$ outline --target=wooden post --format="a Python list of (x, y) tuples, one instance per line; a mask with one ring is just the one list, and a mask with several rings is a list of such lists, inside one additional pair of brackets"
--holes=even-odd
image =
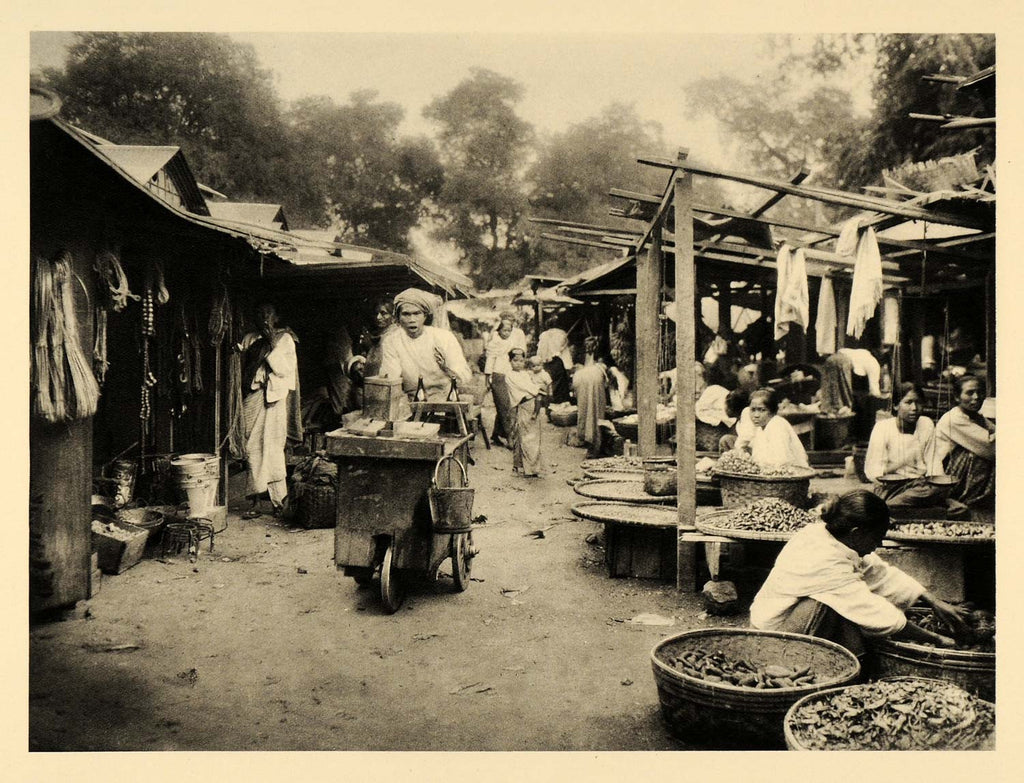
[(836, 349), (838, 350), (845, 347), (847, 325), (849, 314), (849, 305), (850, 289), (845, 283), (833, 278), (835, 299), (837, 324)]
[(985, 287), (985, 350), (984, 357), (986, 365), (986, 379), (987, 395), (996, 397), (996, 332), (995, 328), (996, 320), (996, 300), (995, 277), (994, 272), (990, 271), (986, 274)]
[(222, 440), (221, 425), (223, 399), (222, 388), (223, 381), (221, 344), (217, 343), (215, 350), (214, 361), (215, 365), (214, 412), (214, 435), (213, 450), (217, 456), (221, 477), (218, 488), (218, 503), (222, 505), (226, 504), (227, 493), (225, 464), (222, 458), (221, 440)]
[(731, 341), (733, 336), (731, 326), (732, 292), (731, 283), (726, 280), (721, 280), (718, 284), (719, 297), (718, 300), (718, 316), (719, 320), (718, 333), (727, 340)]
[(638, 449), (641, 456), (654, 456), (656, 449), (656, 417), (659, 388), (658, 374), (659, 366), (659, 299), (662, 277), (662, 228), (660, 224), (654, 228), (646, 253), (640, 252), (637, 257), (637, 290), (635, 300), (636, 365), (635, 371), (637, 398), (638, 432)]
[[(695, 445), (695, 408), (694, 403), (695, 375), (694, 366), (695, 344), (695, 323), (693, 318), (695, 295), (695, 270), (693, 244), (692, 191), (692, 174), (679, 171), (674, 183), (675, 278), (677, 395), (676, 450), (678, 477), (678, 527), (692, 528), (695, 518), (696, 504)], [(692, 546), (679, 542), (677, 546), (677, 587), (681, 589), (693, 589), (682, 583), (685, 569), (678, 566), (690, 553)], [(676, 163), (683, 164), (687, 156), (687, 150), (679, 150)]]

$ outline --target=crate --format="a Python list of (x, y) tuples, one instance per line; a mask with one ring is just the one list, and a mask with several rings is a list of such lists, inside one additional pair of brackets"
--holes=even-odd
[(331, 528), (335, 526), (337, 509), (336, 498), (336, 485), (297, 481), (292, 484), (292, 492), (296, 506), (295, 522), (300, 526), (307, 529)]
[(383, 376), (371, 376), (364, 379), (364, 393), (363, 416), (367, 418), (389, 421), (405, 420), (408, 416), (409, 410), (406, 397), (402, 389), (402, 380)]
[[(142, 557), (149, 534), (147, 529), (115, 519), (100, 523), (94, 523), (92, 533), (92, 549), (97, 553), (99, 569), (104, 573), (119, 574), (135, 565)], [(105, 525), (110, 525), (124, 531), (126, 540), (101, 531)]]

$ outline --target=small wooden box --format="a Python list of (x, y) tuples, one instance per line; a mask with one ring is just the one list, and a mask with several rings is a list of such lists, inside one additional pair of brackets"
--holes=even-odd
[[(119, 574), (137, 564), (142, 557), (149, 534), (147, 529), (114, 519), (104, 523), (93, 523), (92, 536), (92, 547), (97, 556), (99, 569), (104, 573)], [(121, 530), (121, 535), (114, 535), (103, 530), (104, 524)]]
[(408, 402), (402, 389), (402, 380), (383, 376), (372, 376), (364, 379), (364, 398), (363, 417), (387, 421), (403, 420), (408, 418), (409, 412)]

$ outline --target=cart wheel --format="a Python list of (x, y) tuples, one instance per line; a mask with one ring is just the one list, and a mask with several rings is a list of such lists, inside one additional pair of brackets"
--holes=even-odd
[(469, 587), (472, 561), (475, 554), (472, 541), (472, 532), (455, 534), (452, 536), (451, 547), (452, 569), (456, 590), (460, 592), (464, 591)]
[(387, 546), (381, 566), (380, 577), (381, 598), (385, 611), (390, 614), (396, 612), (401, 605), (403, 598), (399, 590), (397, 582), (397, 571), (392, 566), (394, 551), (394, 544), (392, 543)]

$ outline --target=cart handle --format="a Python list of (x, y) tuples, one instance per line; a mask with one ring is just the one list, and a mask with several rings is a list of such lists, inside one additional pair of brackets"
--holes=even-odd
[(436, 463), (432, 481), (433, 485), (437, 487), (438, 472), (442, 464), (447, 460), (452, 460), (458, 465), (461, 471), (463, 480), (463, 487), (468, 486), (468, 474), (466, 469), (462, 462), (453, 454), (442, 456)]

